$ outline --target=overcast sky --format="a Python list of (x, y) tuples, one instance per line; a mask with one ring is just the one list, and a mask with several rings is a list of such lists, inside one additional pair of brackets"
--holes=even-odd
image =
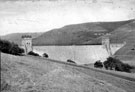
[(3, 35), (11, 33), (24, 32), (45, 32), (55, 28), (59, 28), (65, 26), (65, 25), (83, 23), (87, 22), (104, 21), (117, 21), (126, 20), (130, 19), (135, 18), (135, 0), (88, 0), (79, 0), (81, 1), (74, 0), (69, 0), (62, 1), (64, 0), (52, 1), (54, 0), (50, 1), (42, 1), (36, 2), (38, 1), (33, 2), (29, 1), (29, 2), (24, 1), (22, 2), (0, 2), (0, 35)]

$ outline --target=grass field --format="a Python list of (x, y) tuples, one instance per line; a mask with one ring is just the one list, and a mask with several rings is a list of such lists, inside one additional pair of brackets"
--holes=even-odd
[[(1, 60), (1, 77), (2, 81), (1, 82), (2, 88), (2, 92), (134, 92), (135, 90), (135, 82), (120, 78), (121, 77), (116, 77), (112, 75), (107, 74), (89, 69), (74, 66), (70, 64), (62, 63), (55, 61), (50, 60), (41, 58), (40, 57), (24, 56), (15, 56), (2, 53)], [(132, 75), (133, 77), (133, 73), (128, 75)]]

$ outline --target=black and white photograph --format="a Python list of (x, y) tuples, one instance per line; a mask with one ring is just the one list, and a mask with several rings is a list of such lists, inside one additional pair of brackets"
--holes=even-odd
[(0, 0), (0, 73), (1, 77), (0, 78), (1, 83), (0, 91), (3, 92), (135, 92), (135, 0)]

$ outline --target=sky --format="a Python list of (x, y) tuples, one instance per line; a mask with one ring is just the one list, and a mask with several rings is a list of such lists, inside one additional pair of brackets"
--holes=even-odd
[(18, 1), (8, 1), (4, 2), (1, 0), (0, 1), (0, 35), (4, 35), (12, 33), (16, 33), (33, 32), (45, 32), (50, 30), (53, 29), (62, 27), (66, 25), (84, 23), (88, 22), (113, 21), (121, 21), (130, 19), (135, 18), (135, 0), (62, 0), (38, 1), (24, 1), (26, 0)]

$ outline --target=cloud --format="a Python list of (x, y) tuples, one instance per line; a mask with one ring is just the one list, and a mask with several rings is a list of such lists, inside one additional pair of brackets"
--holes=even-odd
[(9, 3), (3, 3), (1, 7), (0, 5), (0, 26), (2, 35), (9, 33), (22, 32), (44, 32), (54, 28), (58, 28), (64, 26), (64, 25), (82, 23), (86, 22), (103, 21), (117, 21), (129, 19), (135, 17), (133, 14), (134, 12), (130, 10), (130, 8), (131, 6), (134, 10), (135, 8), (134, 6), (133, 8), (132, 4), (127, 7), (127, 8), (121, 3), (111, 4), (101, 3), (97, 3), (91, 4), (93, 3), (72, 2), (74, 3), (68, 2), (38, 2), (34, 3), (28, 2), (16, 2), (12, 3), (7, 2)]

